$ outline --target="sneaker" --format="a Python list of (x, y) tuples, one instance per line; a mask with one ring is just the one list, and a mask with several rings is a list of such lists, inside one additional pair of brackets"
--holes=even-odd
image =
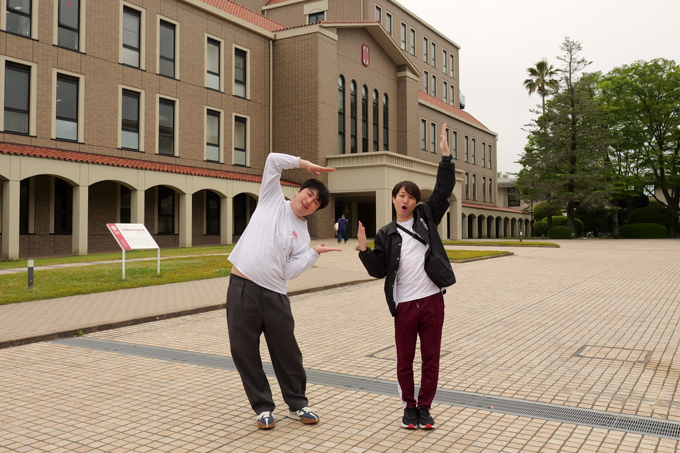
[(270, 429), (275, 427), (275, 418), (273, 413), (269, 411), (264, 411), (257, 416), (258, 426), (259, 429)]
[(416, 407), (407, 407), (404, 411), (404, 415), (401, 423), (401, 427), (407, 429), (418, 429), (418, 420), (416, 411)]
[(308, 407), (303, 407), (302, 409), (295, 411), (289, 411), (288, 416), (293, 419), (302, 421), (302, 423), (307, 424), (314, 424), (319, 422), (319, 417)]
[(417, 409), (418, 422), (420, 429), (425, 429), (429, 430), (435, 428), (435, 423), (434, 419), (430, 416), (430, 408), (428, 407), (422, 406)]

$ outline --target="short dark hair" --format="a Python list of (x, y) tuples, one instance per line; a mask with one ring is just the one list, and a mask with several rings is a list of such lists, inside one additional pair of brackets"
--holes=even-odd
[(414, 182), (410, 181), (404, 181), (397, 183), (394, 187), (392, 191), (392, 198), (396, 198), (397, 195), (403, 186), (405, 191), (416, 199), (416, 202), (420, 202), (421, 196), (420, 190), (418, 186)]
[(313, 178), (310, 178), (301, 185), (300, 190), (303, 190), (307, 188), (317, 191), (317, 199), (320, 204), (318, 210), (324, 209), (329, 203), (330, 199), (330, 193), (328, 189), (323, 182)]

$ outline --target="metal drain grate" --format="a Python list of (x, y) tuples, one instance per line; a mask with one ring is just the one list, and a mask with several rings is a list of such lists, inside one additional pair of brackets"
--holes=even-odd
[[(438, 403), (521, 416), (593, 427), (668, 438), (680, 440), (680, 423), (646, 417), (627, 415), (510, 398), (444, 389), (438, 389), (435, 401)], [(96, 350), (189, 364), (199, 366), (236, 371), (233, 361), (228, 357), (97, 339), (81, 337), (52, 341), (58, 344)], [(310, 383), (357, 391), (393, 396), (397, 396), (396, 382), (316, 370), (306, 369), (307, 378)], [(267, 376), (274, 377), (274, 371), (271, 364), (263, 363)]]

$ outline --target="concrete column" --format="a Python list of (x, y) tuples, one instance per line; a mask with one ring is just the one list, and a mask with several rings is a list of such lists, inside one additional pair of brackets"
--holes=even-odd
[(179, 247), (192, 247), (192, 194), (179, 194)]
[(466, 215), (464, 219), (463, 220), (462, 215), (460, 215), (462, 226), (462, 239), (468, 239), (470, 238), (468, 225), (469, 226), (468, 218)]
[(495, 229), (496, 221), (496, 220), (494, 217), (491, 222), (491, 224), (489, 228), (489, 238), (497, 238)]
[(460, 240), (463, 238), (462, 211), (462, 204), (460, 200), (454, 199), (450, 199), (450, 219), (451, 219), (449, 227), (450, 231), (450, 240)]
[(88, 209), (89, 187), (77, 185), (73, 187), (73, 211), (72, 234), (72, 255), (87, 255), (88, 251)]
[(20, 207), (20, 180), (12, 181), (2, 181), (2, 260), (19, 260), (19, 229)]
[(220, 210), (220, 224), (221, 244), (231, 244), (233, 240), (233, 197), (223, 197), (219, 200), (221, 201)]
[(376, 191), (376, 228), (378, 229), (392, 221), (392, 217), (391, 212), (392, 206), (391, 189), (381, 189)]
[(145, 196), (145, 190), (131, 190), (131, 223), (144, 224)]

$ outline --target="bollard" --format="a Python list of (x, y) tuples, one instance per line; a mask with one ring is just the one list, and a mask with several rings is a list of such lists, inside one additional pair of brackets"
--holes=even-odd
[(34, 260), (29, 258), (28, 263), (28, 288), (31, 289), (34, 287)]
[(520, 232), (519, 233), (520, 242), (522, 242), (523, 234), (524, 233)]

